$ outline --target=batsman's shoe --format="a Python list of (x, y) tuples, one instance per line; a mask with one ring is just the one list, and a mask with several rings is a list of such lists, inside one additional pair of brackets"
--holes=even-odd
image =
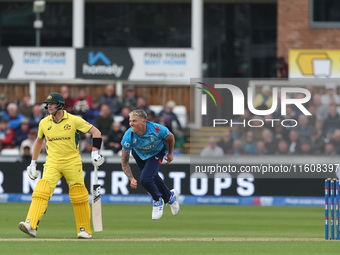
[(27, 234), (32, 237), (36, 237), (36, 234), (37, 230), (33, 230), (30, 225), (30, 224), (24, 222), (20, 222), (19, 225), (19, 229), (23, 232)]
[(78, 238), (81, 239), (88, 239), (92, 238), (92, 235), (91, 235), (84, 231), (82, 231), (78, 234)]
[(164, 202), (162, 198), (160, 198), (159, 201), (153, 200), (153, 205), (152, 218), (153, 220), (157, 220), (161, 218), (163, 214), (163, 212)]
[(170, 189), (171, 195), (169, 202), (167, 203), (170, 207), (171, 211), (173, 215), (177, 215), (179, 213), (180, 207), (178, 200), (178, 192), (174, 189), (172, 189), (171, 191)]

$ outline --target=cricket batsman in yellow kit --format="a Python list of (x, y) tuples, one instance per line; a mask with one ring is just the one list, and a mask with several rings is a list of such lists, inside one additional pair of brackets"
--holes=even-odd
[(40, 121), (37, 138), (34, 145), (31, 164), (27, 168), (27, 173), (31, 179), (35, 179), (40, 175), (36, 170), (36, 162), (41, 151), (44, 139), (46, 140), (46, 147), (47, 155), (43, 170), (42, 178), (38, 182), (32, 194), (32, 200), (25, 222), (19, 222), (19, 229), (32, 237), (36, 237), (37, 227), (39, 222), (46, 210), (49, 198), (51, 197), (60, 178), (64, 176), (69, 187), (69, 195), (74, 211), (78, 238), (91, 238), (90, 215), (89, 195), (84, 183), (84, 179), (81, 158), (79, 151), (79, 132), (88, 133), (92, 135), (93, 143), (91, 157), (93, 165), (98, 167), (104, 163), (104, 159), (99, 153), (102, 141), (101, 132), (95, 127), (81, 118), (73, 115), (64, 110), (65, 100), (61, 94), (54, 92), (49, 94), (44, 102), (46, 105), (45, 109), (48, 110), (49, 115)]

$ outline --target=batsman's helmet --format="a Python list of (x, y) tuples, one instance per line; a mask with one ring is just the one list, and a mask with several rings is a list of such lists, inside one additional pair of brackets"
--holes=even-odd
[(60, 93), (54, 92), (53, 92), (49, 94), (44, 102), (45, 103), (52, 103), (61, 104), (65, 105), (65, 101), (63, 97)]

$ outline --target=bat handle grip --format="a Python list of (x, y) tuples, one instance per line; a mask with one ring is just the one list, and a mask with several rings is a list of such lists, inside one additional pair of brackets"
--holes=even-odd
[(98, 167), (96, 166), (94, 166), (94, 184), (98, 184)]

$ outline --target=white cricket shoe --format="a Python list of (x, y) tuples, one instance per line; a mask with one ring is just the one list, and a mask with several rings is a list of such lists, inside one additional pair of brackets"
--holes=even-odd
[(164, 202), (162, 198), (160, 198), (159, 201), (153, 200), (153, 205), (152, 218), (153, 220), (157, 220), (161, 218), (163, 214), (163, 212)]
[(85, 231), (81, 231), (78, 235), (78, 238), (81, 239), (88, 239), (92, 238), (92, 235), (90, 235), (86, 232)]
[(19, 229), (23, 232), (27, 234), (32, 237), (36, 237), (36, 234), (37, 230), (33, 230), (30, 225), (30, 224), (24, 222), (20, 222), (19, 225)]
[(172, 189), (171, 191), (170, 189), (171, 195), (169, 202), (167, 203), (170, 207), (171, 211), (173, 215), (177, 215), (179, 213), (180, 207), (178, 200), (178, 192), (174, 189)]

